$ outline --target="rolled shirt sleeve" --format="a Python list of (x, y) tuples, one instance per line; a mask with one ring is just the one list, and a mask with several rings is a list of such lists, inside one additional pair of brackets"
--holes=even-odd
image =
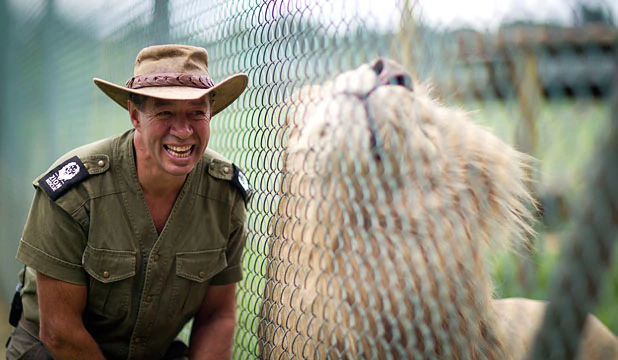
[(19, 245), (16, 258), (22, 263), (48, 276), (67, 282), (80, 285), (87, 285), (87, 275), (82, 266), (82, 255), (87, 240), (83, 229), (73, 217), (41, 191), (37, 189)]

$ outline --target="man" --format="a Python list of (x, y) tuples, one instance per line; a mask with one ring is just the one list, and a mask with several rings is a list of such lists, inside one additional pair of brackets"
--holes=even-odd
[[(116, 358), (151, 359), (189, 356), (193, 358), (230, 358), (235, 324), (235, 283), (242, 279), (241, 256), (245, 240), (246, 204), (251, 192), (245, 177), (237, 167), (207, 148), (212, 117), (233, 102), (247, 88), (247, 74), (236, 74), (215, 85), (209, 76), (207, 52), (204, 48), (176, 45), (146, 47), (137, 56), (133, 76), (124, 87), (99, 79), (93, 81), (102, 91), (128, 111), (133, 128), (123, 134), (75, 149), (59, 159), (49, 170), (34, 181), (36, 193), (17, 253), (17, 259), (27, 265), (22, 293), (23, 314), (11, 338), (7, 352), (9, 359), (111, 359)], [(191, 318), (193, 323), (188, 349), (174, 337)]]

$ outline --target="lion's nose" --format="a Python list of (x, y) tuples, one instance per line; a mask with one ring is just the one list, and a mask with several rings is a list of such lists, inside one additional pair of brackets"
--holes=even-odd
[(379, 77), (380, 81), (380, 85), (397, 85), (402, 86), (410, 90), (413, 90), (413, 84), (411, 75), (400, 65), (392, 60), (379, 58), (373, 63), (372, 68)]

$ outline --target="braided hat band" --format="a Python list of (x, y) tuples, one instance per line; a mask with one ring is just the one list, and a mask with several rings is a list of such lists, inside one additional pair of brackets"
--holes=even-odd
[(160, 74), (151, 74), (136, 76), (133, 77), (126, 82), (126, 87), (133, 89), (138, 89), (146, 87), (171, 86), (183, 86), (208, 89), (214, 86), (212, 79), (206, 75), (194, 75), (183, 73), (162, 73)]

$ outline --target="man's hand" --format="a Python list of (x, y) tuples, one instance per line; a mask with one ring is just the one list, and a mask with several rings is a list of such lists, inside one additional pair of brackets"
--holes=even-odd
[(207, 292), (203, 302), (194, 319), (190, 340), (190, 359), (231, 359), (234, 334), (236, 319), (236, 301), (235, 297), (236, 289), (236, 284), (230, 284), (219, 286), (210, 286)]
[(87, 286), (77, 285), (58, 280), (37, 272), (37, 288), (40, 318), (40, 339), (47, 347), (55, 359), (86, 359), (93, 360), (104, 359), (103, 354), (94, 340), (84, 327), (82, 320), (82, 315), (87, 303)]

